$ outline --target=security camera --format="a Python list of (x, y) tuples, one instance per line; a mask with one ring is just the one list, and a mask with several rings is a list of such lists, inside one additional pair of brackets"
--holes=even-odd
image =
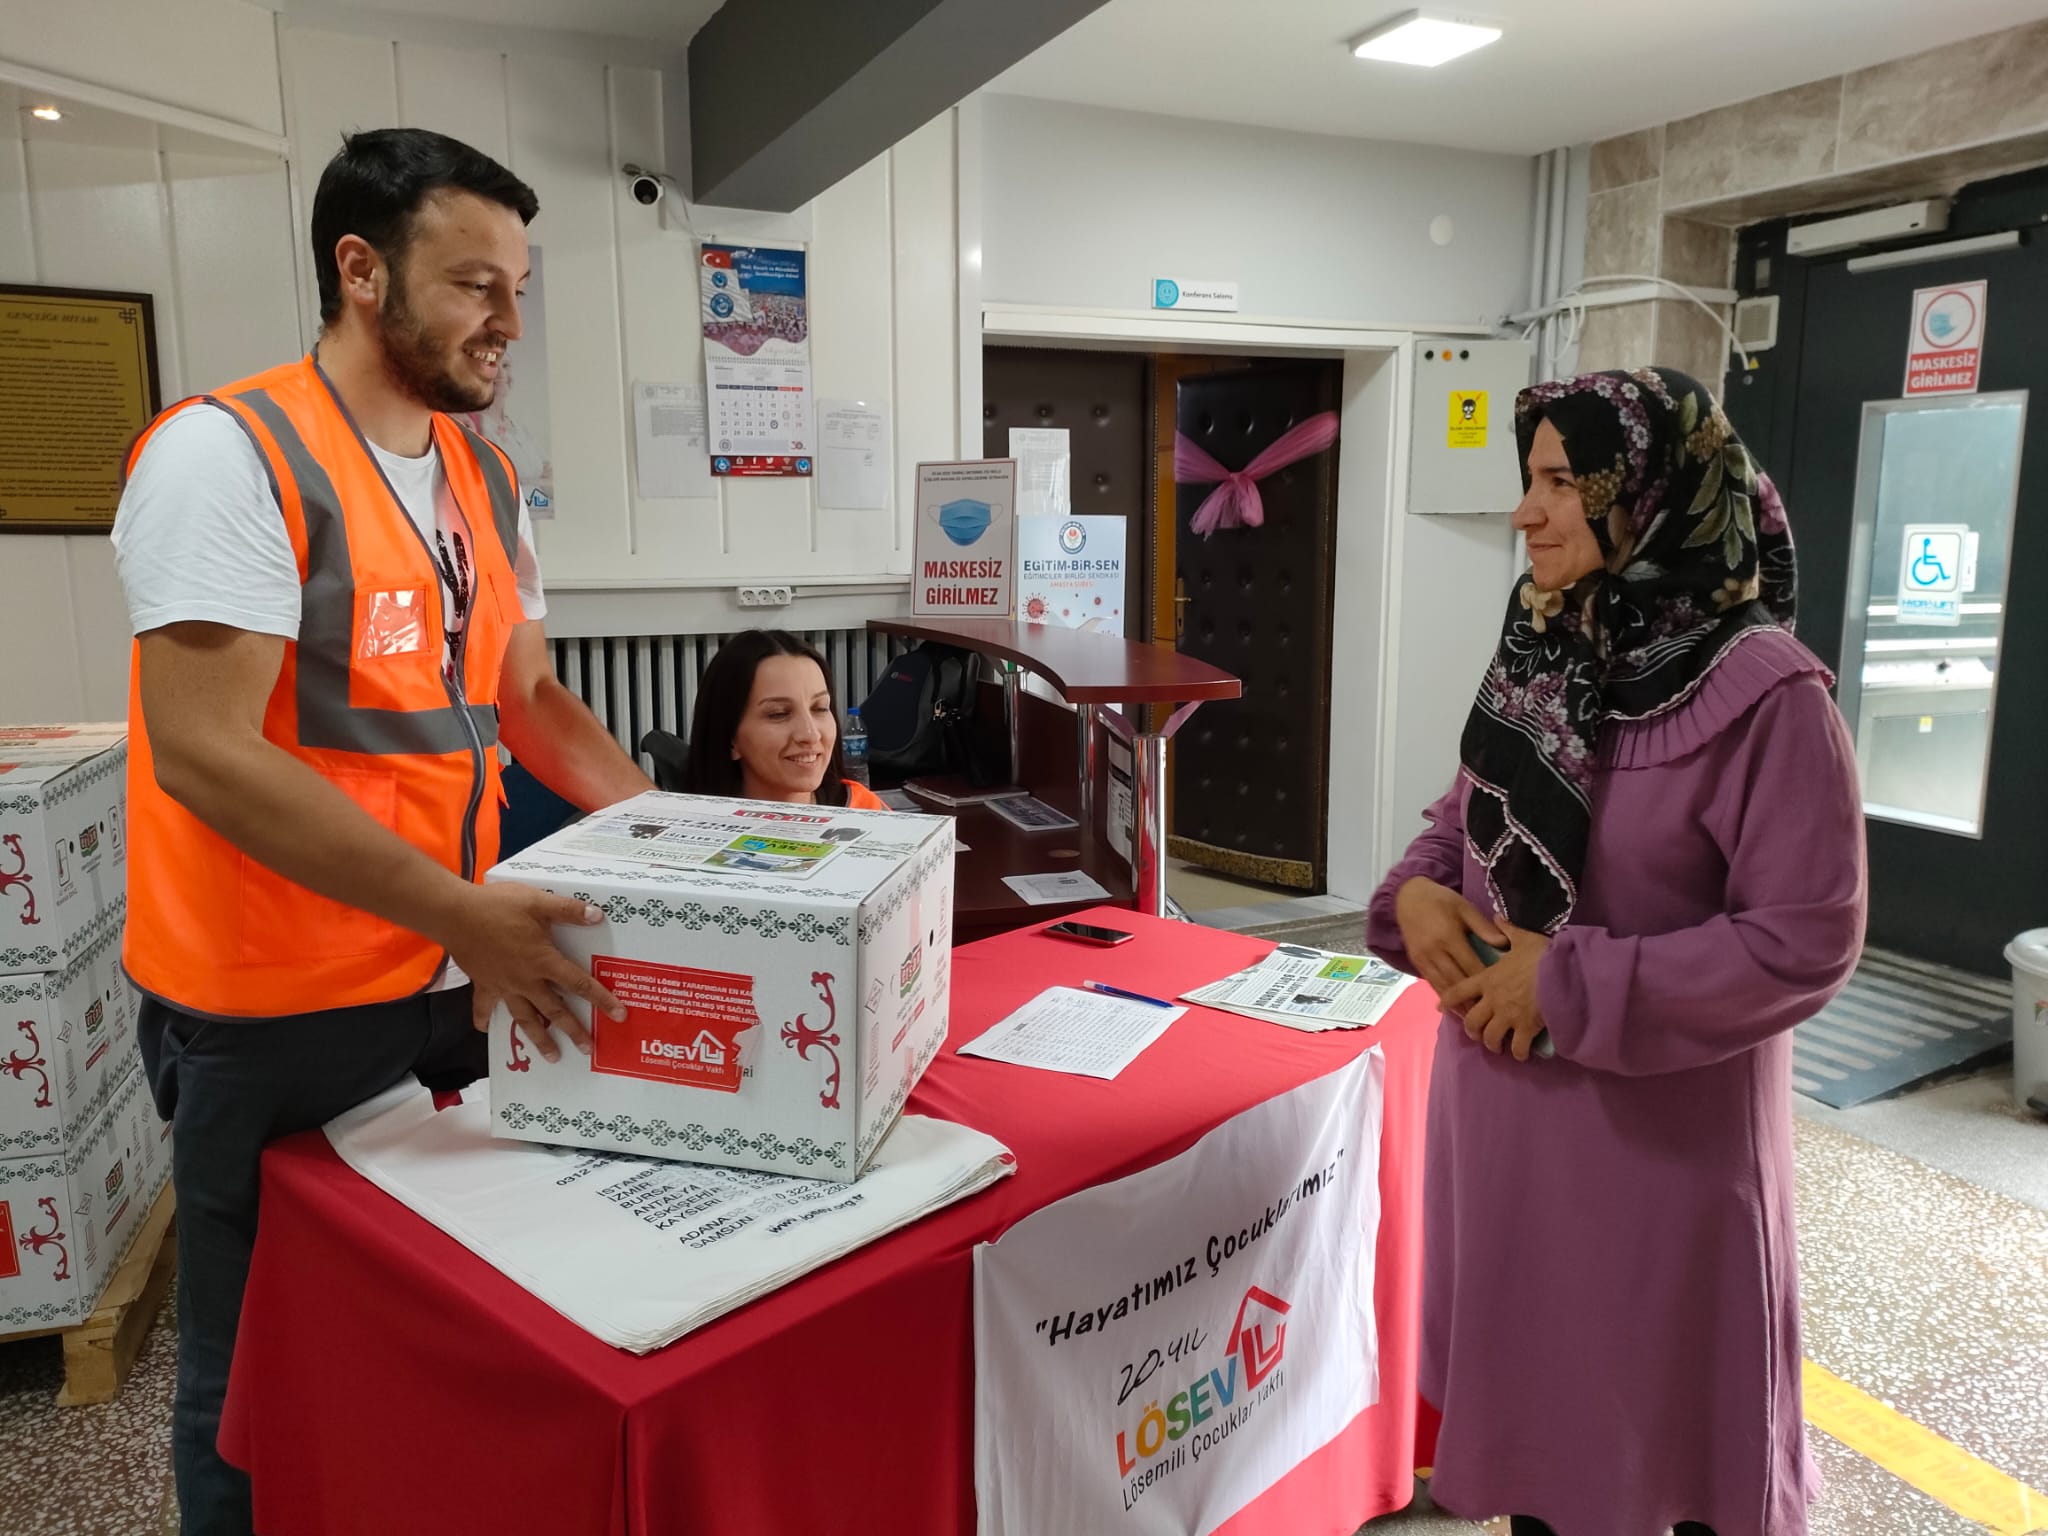
[(622, 172), (629, 182), (631, 193), (636, 201), (645, 206), (657, 205), (664, 195), (666, 178), (658, 173), (645, 170), (635, 165), (628, 164), (622, 167)]

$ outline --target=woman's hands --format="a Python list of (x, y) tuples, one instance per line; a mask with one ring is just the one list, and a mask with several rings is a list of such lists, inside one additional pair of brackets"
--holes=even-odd
[(1502, 929), (1456, 891), (1420, 875), (1405, 882), (1396, 893), (1395, 915), (1405, 949), (1418, 972), (1442, 999), (1463, 982), (1482, 973), (1486, 967), (1470, 944), (1471, 934), (1500, 949), (1509, 942)]
[(1507, 1047), (1517, 1061), (1526, 1061), (1537, 1038), (1547, 1028), (1536, 999), (1538, 964), (1551, 943), (1546, 936), (1502, 922), (1508, 942), (1500, 959), (1441, 994), (1443, 1007), (1461, 1017), (1467, 1036), (1497, 1054)]
[[(1517, 1060), (1527, 1060), (1536, 1039), (1546, 1027), (1536, 1000), (1537, 966), (1550, 941), (1543, 935), (1490, 919), (1457, 892), (1422, 876), (1405, 881), (1396, 894), (1395, 916), (1409, 959), (1437, 994), (1444, 1009), (1459, 1016), (1469, 1037), (1497, 1054), (1508, 1048)], [(1488, 966), (1471, 947), (1472, 935), (1501, 951), (1501, 959)]]

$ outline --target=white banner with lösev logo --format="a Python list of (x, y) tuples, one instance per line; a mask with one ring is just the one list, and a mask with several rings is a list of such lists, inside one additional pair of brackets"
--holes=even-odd
[(1378, 1395), (1373, 1296), (1384, 1057), (1376, 1047), (1341, 1069), (1241, 1113), (1179, 1156), (1134, 1176), (1083, 1191), (1033, 1214), (975, 1253), (976, 1479), (980, 1536), (1045, 1536), (1053, 1531), (1207, 1536), (1346, 1428)]

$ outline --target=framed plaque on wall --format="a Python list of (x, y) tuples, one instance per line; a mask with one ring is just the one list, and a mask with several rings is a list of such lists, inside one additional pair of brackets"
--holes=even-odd
[(107, 531), (112, 526), (122, 486), (125, 456), (134, 440), (162, 408), (152, 296), (146, 294), (0, 284), (0, 531), (87, 533)]

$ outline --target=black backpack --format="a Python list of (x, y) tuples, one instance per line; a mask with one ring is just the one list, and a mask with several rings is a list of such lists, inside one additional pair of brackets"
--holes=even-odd
[(894, 659), (859, 709), (868, 740), (868, 760), (878, 777), (897, 779), (936, 775), (959, 775), (978, 785), (993, 783), (999, 775), (974, 748), (973, 721), (983, 663), (979, 653), (926, 641)]

